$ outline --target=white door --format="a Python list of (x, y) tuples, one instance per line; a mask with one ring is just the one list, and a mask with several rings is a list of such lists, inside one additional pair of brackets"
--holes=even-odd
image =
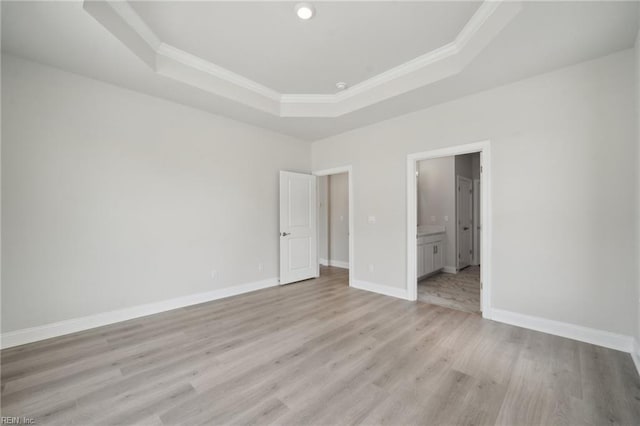
[(480, 215), (481, 207), (480, 180), (476, 178), (473, 182), (473, 265), (480, 265), (480, 258), (481, 236), (481, 213)]
[(456, 212), (457, 220), (457, 236), (458, 258), (457, 268), (461, 269), (470, 265), (472, 261), (473, 235), (472, 225), (473, 221), (472, 212), (473, 199), (472, 182), (470, 179), (461, 176), (457, 176), (457, 208)]
[(317, 276), (317, 236), (316, 177), (311, 175), (281, 171), (280, 176), (280, 285), (312, 278)]

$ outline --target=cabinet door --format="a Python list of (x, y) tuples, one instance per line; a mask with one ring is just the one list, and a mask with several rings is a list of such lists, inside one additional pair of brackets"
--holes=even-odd
[(434, 270), (438, 270), (443, 268), (444, 267), (443, 246), (442, 242), (438, 242), (434, 243)]
[(425, 246), (423, 245), (418, 245), (417, 248), (417, 277), (420, 277), (425, 274), (424, 265), (424, 250)]
[(424, 245), (424, 274), (430, 273), (434, 271), (434, 243), (429, 243)]

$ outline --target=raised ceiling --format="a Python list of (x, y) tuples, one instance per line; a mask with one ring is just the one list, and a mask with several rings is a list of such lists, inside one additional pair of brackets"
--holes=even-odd
[[(345, 110), (333, 115), (285, 117), (246, 103), (234, 92), (226, 96), (199, 85), (181, 75), (173, 75), (155, 62), (156, 56), (145, 57), (138, 52), (85, 10), (81, 1), (50, 2), (23, 2), (2, 1), (2, 52), (51, 66), (130, 89), (297, 137), (304, 140), (316, 140), (481, 91), (632, 47), (638, 30), (638, 2), (589, 1), (585, 2), (527, 2), (506, 4), (514, 16), (504, 13), (502, 25), (475, 28), (494, 29), (483, 37), (470, 37), (471, 56), (451, 55), (453, 60), (439, 75), (427, 66), (426, 71), (432, 79), (426, 83), (420, 79), (392, 81), (389, 85), (359, 92), (367, 98), (350, 111)], [(358, 2), (360, 20), (366, 22), (379, 2)], [(263, 2), (263, 8), (292, 8), (292, 3)], [(318, 14), (311, 22), (320, 17), (321, 8), (337, 7), (339, 3), (315, 2)], [(392, 57), (397, 46), (378, 47), (384, 57)], [(325, 70), (318, 69), (305, 76), (319, 82)], [(255, 66), (269, 73), (270, 61), (264, 61)], [(256, 74), (250, 76), (260, 85), (271, 84)], [(330, 34), (319, 33), (314, 37), (330, 39)], [(229, 42), (224, 49), (234, 50), (235, 43)], [(209, 5), (213, 10), (220, 4), (215, 2)], [(315, 96), (336, 96), (319, 92)], [(252, 30), (248, 27), (246, 36), (251, 37)], [(388, 6), (405, 4), (392, 1)], [(476, 16), (482, 6), (471, 12)], [(240, 70), (229, 70), (239, 76)], [(144, 23), (141, 10), (138, 17)]]
[(316, 16), (307, 21), (296, 18), (293, 2), (170, 2), (132, 1), (131, 6), (161, 41), (253, 80), (280, 93), (328, 94), (337, 93), (336, 82), (345, 82), (350, 86), (354, 85), (453, 41), (478, 8), (480, 2), (376, 2), (368, 5), (358, 2), (315, 3)]
[[(341, 40), (349, 31), (343, 28), (336, 37), (337, 28), (344, 26), (320, 17), (301, 22), (292, 12), (293, 3), (208, 3), (193, 10), (174, 3), (175, 9), (159, 13), (164, 19), (155, 19), (152, 11), (165, 10), (156, 3), (141, 6), (158, 28), (177, 27), (174, 31), (155, 30), (128, 1), (119, 0), (85, 1), (84, 8), (90, 14), (155, 72), (198, 88), (280, 117), (338, 117), (459, 73), (521, 10), (521, 3), (486, 1), (462, 14), (456, 3), (434, 3), (430, 9), (441, 22), (437, 24), (434, 18), (425, 14), (423, 23), (429, 30), (412, 24), (415, 41), (405, 36), (395, 39), (403, 23), (394, 19), (404, 19), (410, 24), (409, 16), (423, 11), (425, 3), (371, 3), (364, 14), (363, 4), (319, 3), (321, 12), (339, 22), (340, 12), (345, 12), (354, 29), (353, 34)], [(368, 63), (379, 62), (384, 59), (385, 64), (381, 72), (359, 81), (337, 93), (281, 92), (249, 77), (247, 73), (271, 80), (276, 76), (303, 81), (319, 81), (333, 72), (350, 74)], [(383, 8), (389, 15), (386, 26), (392, 33), (373, 36), (378, 28), (373, 27)], [(358, 23), (364, 15), (375, 21), (363, 31)], [(261, 14), (248, 26), (243, 25), (247, 14)], [(222, 33), (214, 25), (221, 25), (227, 42), (217, 46)], [(337, 57), (332, 57), (330, 51), (339, 52), (342, 45), (348, 48)], [(310, 25), (319, 20), (327, 23), (313, 30)], [(317, 50), (304, 51), (304, 45), (312, 44)], [(248, 42), (233, 41), (243, 33)], [(306, 91), (319, 84), (299, 85)], [(325, 50), (318, 50), (323, 39), (326, 44)], [(265, 55), (259, 52), (272, 43)], [(186, 36), (195, 27), (196, 36)], [(265, 31), (264, 26), (272, 28), (270, 36)], [(234, 68), (220, 65), (220, 59)], [(385, 46), (380, 46), (381, 40), (389, 40)], [(300, 28), (305, 28), (307, 36), (301, 34)], [(205, 24), (198, 24), (198, 15)], [(429, 40), (422, 40), (422, 36), (430, 36)], [(406, 61), (398, 63), (400, 55)], [(264, 37), (266, 44), (259, 42)], [(222, 16), (217, 17), (219, 8)], [(367, 55), (376, 56), (370, 60)]]

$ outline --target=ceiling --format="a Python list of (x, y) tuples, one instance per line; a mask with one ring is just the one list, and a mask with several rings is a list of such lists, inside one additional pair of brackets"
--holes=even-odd
[[(528, 77), (632, 47), (638, 28), (638, 2), (511, 2), (494, 10), (478, 3), (370, 2), (316, 2), (316, 16), (306, 23), (294, 16), (293, 3), (272, 2), (238, 3), (143, 2), (131, 4), (135, 15), (124, 15), (140, 29), (146, 27), (156, 38), (155, 50), (142, 51), (127, 34), (113, 30), (83, 8), (82, 2), (2, 2), (2, 51), (79, 74), (307, 140), (315, 140)], [(349, 90), (335, 94), (336, 79), (350, 84)], [(193, 78), (195, 69), (208, 71)], [(442, 54), (444, 45), (455, 46)], [(490, 10), (480, 19), (476, 19), (483, 10)], [(463, 34), (465, 42), (456, 44)], [(415, 57), (429, 59), (416, 62)]]
[(295, 2), (164, 2), (136, 1), (131, 4), (140, 17), (162, 41), (255, 81), (282, 93), (336, 93), (336, 82), (346, 82), (351, 86), (453, 41), (479, 6), (480, 2), (376, 2), (365, 5), (359, 2), (320, 2), (315, 5), (316, 13), (313, 19), (306, 21), (297, 18), (294, 12)]

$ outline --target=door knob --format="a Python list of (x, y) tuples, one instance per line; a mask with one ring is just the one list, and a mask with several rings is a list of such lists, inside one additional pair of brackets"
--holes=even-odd
[(469, 230), (469, 227), (463, 227), (463, 230)]
[(284, 237), (288, 235), (290, 235), (290, 233), (284, 232), (283, 233), (282, 231), (281, 236)]

